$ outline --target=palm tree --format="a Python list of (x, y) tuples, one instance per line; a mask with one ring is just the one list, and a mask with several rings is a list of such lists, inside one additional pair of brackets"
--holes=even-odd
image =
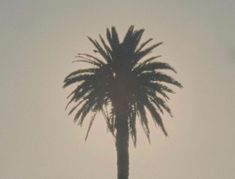
[(136, 121), (138, 118), (149, 141), (150, 135), (147, 113), (150, 113), (154, 122), (158, 125), (166, 136), (168, 136), (163, 124), (161, 114), (165, 111), (172, 116), (171, 111), (166, 102), (169, 98), (167, 93), (175, 93), (168, 85), (182, 87), (180, 83), (168, 75), (161, 72), (161, 70), (169, 70), (177, 73), (169, 64), (155, 60), (161, 56), (154, 56), (147, 58), (145, 57), (155, 48), (162, 44), (162, 42), (146, 47), (152, 39), (150, 39), (140, 44), (140, 42), (144, 29), (138, 30), (134, 30), (134, 26), (130, 26), (122, 42), (120, 42), (117, 32), (115, 28), (107, 29), (106, 34), (107, 41), (106, 42), (100, 34), (100, 42), (89, 37), (88, 38), (95, 48), (94, 52), (99, 54), (99, 56), (84, 53), (78, 54), (78, 58), (77, 62), (84, 62), (90, 64), (90, 67), (77, 70), (71, 73), (65, 78), (63, 88), (73, 84), (77, 85), (73, 91), (69, 94), (68, 99), (70, 99), (66, 108), (72, 103), (74, 104), (68, 113), (70, 114), (76, 111), (74, 121), (81, 125), (88, 113), (91, 114), (90, 123), (87, 131), (86, 140), (96, 115), (99, 111), (102, 113), (107, 124), (108, 129), (112, 133), (116, 140), (117, 162), (118, 179), (128, 179), (129, 173), (129, 154), (128, 150), (129, 144), (129, 135), (132, 139), (135, 146), (136, 144)]

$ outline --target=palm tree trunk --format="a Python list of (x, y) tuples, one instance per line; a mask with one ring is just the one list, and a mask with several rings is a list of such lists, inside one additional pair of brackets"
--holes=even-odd
[(128, 124), (127, 116), (125, 115), (117, 115), (116, 134), (116, 141), (117, 159), (117, 171), (118, 179), (128, 179), (129, 175), (129, 150), (128, 152), (129, 143)]
[(129, 149), (128, 151), (129, 145), (129, 141), (128, 120), (128, 114), (129, 110), (128, 105), (128, 95), (126, 92), (128, 91), (124, 85), (125, 77), (122, 73), (118, 73), (116, 77), (116, 82), (113, 89), (114, 95), (112, 100), (115, 114), (116, 118), (115, 122), (116, 134), (116, 141), (117, 161), (117, 179), (128, 179), (129, 177)]

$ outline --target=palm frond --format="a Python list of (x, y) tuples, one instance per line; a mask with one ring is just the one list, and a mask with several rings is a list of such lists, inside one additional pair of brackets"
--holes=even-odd
[(100, 59), (92, 55), (84, 53), (78, 53), (77, 57), (85, 57), (83, 56), (90, 58), (90, 60), (96, 61), (95, 62), (99, 65), (96, 65), (100, 67), (106, 64)]
[(93, 38), (88, 37), (88, 38), (96, 48), (98, 53), (103, 57), (106, 62), (110, 62), (111, 61), (111, 57), (110, 56), (101, 46), (97, 41), (92, 39)]
[(168, 135), (166, 131), (161, 117), (158, 112), (157, 112), (155, 107), (154, 107), (152, 103), (147, 100), (145, 100), (145, 103), (144, 103), (147, 108), (152, 116), (153, 119), (155, 123), (159, 126), (160, 126), (160, 127), (165, 135), (167, 136)]
[(71, 102), (77, 102), (77, 104), (70, 110), (68, 114), (70, 115), (81, 103), (90, 98), (91, 93), (93, 92), (92, 88), (87, 88), (89, 89), (83, 89), (81, 92), (79, 91), (76, 93), (75, 94), (71, 99), (67, 105), (66, 107), (68, 107)]
[(76, 113), (76, 115), (74, 117), (74, 122), (77, 122), (78, 120), (78, 124), (81, 125), (82, 125), (83, 120), (82, 122), (80, 119), (80, 117), (83, 112), (88, 113), (89, 105), (89, 101), (88, 100), (84, 102), (84, 103), (79, 109)]
[(83, 75), (78, 75), (74, 77), (70, 76), (72, 77), (65, 78), (64, 82), (64, 86), (63, 86), (64, 88), (70, 85), (78, 82), (85, 81), (89, 80), (94, 77), (94, 74), (83, 74), (85, 75), (81, 74)]
[(136, 121), (137, 109), (135, 105), (130, 105), (129, 108), (130, 106), (129, 112), (130, 110), (129, 121), (129, 125), (130, 135), (131, 135), (134, 146), (136, 146), (137, 137), (136, 132)]
[(71, 73), (67, 76), (66, 77), (64, 81), (65, 81), (74, 77), (77, 75), (84, 75), (84, 74), (88, 75), (95, 74), (93, 73), (97, 72), (98, 69), (96, 68), (90, 68), (86, 69), (80, 69), (75, 71)]
[(155, 82), (149, 81), (151, 82), (146, 82), (145, 84), (147, 88), (150, 88), (157, 92), (160, 92), (161, 91), (174, 94), (175, 93), (172, 89), (165, 85), (160, 83), (161, 82)]
[(175, 80), (171, 77), (168, 75), (164, 74), (160, 72), (156, 72), (158, 73), (155, 73), (153, 77), (154, 77), (154, 81), (158, 81), (171, 84), (181, 88), (183, 87), (182, 84)]
[(119, 38), (115, 27), (113, 27), (111, 28), (112, 34), (112, 41), (111, 41), (114, 46), (119, 46), (120, 42), (119, 43)]
[(99, 34), (100, 40), (102, 43), (106, 51), (106, 53), (108, 53), (111, 57), (112, 55), (112, 51), (108, 45), (106, 43), (101, 35), (100, 36)]
[(91, 77), (92, 79), (94, 75), (90, 75), (86, 74), (84, 75), (79, 75), (74, 77), (66, 78), (64, 81), (64, 87), (63, 85), (64, 88), (72, 84), (77, 83), (82, 81), (86, 81), (91, 79)]
[(128, 49), (128, 51), (132, 53), (133, 54), (134, 54), (137, 47), (139, 43), (141, 38), (144, 31), (144, 29), (137, 30), (133, 31), (133, 26), (131, 26), (128, 31), (124, 39), (122, 44), (124, 49)]
[(149, 47), (143, 50), (136, 52), (135, 55), (134, 59), (132, 63), (133, 66), (140, 60), (147, 55), (154, 49), (162, 44), (164, 42), (159, 42), (159, 43), (152, 45)]
[(86, 97), (88, 98), (84, 100), (84, 102), (81, 107), (78, 111), (76, 115), (75, 116), (74, 120), (75, 122), (78, 121), (78, 124), (81, 126), (82, 125), (85, 118), (89, 112), (93, 111), (97, 111), (98, 109), (96, 93), (97, 92), (93, 91)]
[(158, 105), (159, 110), (163, 111), (161, 110), (161, 106), (165, 111), (167, 111), (170, 116), (173, 117), (172, 113), (170, 109), (167, 105), (165, 101), (161, 98), (157, 96), (151, 96), (151, 100), (153, 104), (154, 103), (157, 107)]
[(107, 109), (106, 110), (106, 106), (105, 105), (103, 109), (102, 107), (101, 113), (102, 112), (104, 118), (105, 118), (108, 130), (111, 132), (114, 137), (115, 135), (115, 125), (114, 116), (112, 115), (107, 114), (109, 113)]
[(161, 57), (161, 55), (157, 55), (159, 56), (154, 56), (144, 60), (144, 62), (140, 63), (140, 62), (134, 65), (136, 66), (133, 67), (133, 71), (138, 72), (142, 72), (138, 69), (140, 69), (144, 66), (157, 58)]
[(125, 44), (129, 41), (130, 41), (132, 35), (134, 30), (134, 26), (132, 25), (131, 25), (128, 30), (123, 40), (124, 45)]
[(138, 71), (144, 73), (142, 72), (148, 71), (163, 70), (163, 69), (168, 70), (170, 70), (174, 72), (175, 73), (177, 73), (176, 70), (167, 63), (161, 62), (153, 62), (151, 63), (143, 64), (138, 70)]
[(96, 115), (96, 111), (91, 118), (87, 131), (86, 135), (85, 140), (86, 141), (89, 135), (90, 130), (94, 121)]
[(150, 39), (149, 39), (141, 44), (140, 46), (136, 51), (136, 53), (140, 52), (147, 44), (153, 40), (151, 37)]
[(111, 33), (109, 29), (107, 29), (106, 34), (107, 39), (112, 49), (112, 51), (116, 51), (119, 47), (120, 43), (119, 44), (119, 40), (115, 27), (112, 27), (111, 29)]
[(138, 103), (138, 110), (140, 118), (141, 125), (148, 140), (150, 143), (150, 137), (149, 133), (150, 135), (150, 131), (149, 129), (147, 115), (144, 107), (144, 103), (142, 101)]

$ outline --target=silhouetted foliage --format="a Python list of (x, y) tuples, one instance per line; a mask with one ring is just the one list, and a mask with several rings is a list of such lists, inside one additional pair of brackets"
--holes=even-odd
[[(128, 179), (128, 141), (130, 135), (135, 146), (136, 144), (136, 119), (140, 119), (140, 122), (149, 141), (150, 135), (147, 113), (150, 113), (154, 122), (160, 127), (165, 135), (167, 135), (161, 116), (165, 110), (172, 116), (171, 110), (166, 103), (169, 98), (167, 94), (175, 92), (169, 86), (183, 87), (180, 83), (168, 75), (163, 73), (162, 70), (169, 70), (176, 74), (176, 70), (167, 63), (156, 61), (161, 56), (154, 56), (146, 58), (154, 49), (162, 44), (162, 42), (151, 45), (148, 44), (154, 39), (148, 39), (147, 41), (140, 43), (144, 30), (135, 30), (133, 25), (128, 30), (123, 40), (120, 42), (118, 35), (115, 28), (107, 29), (106, 34), (106, 42), (100, 34), (100, 42), (89, 37), (88, 38), (95, 48), (93, 51), (100, 55), (96, 56), (90, 54), (82, 53), (78, 54), (76, 62), (82, 62), (90, 64), (90, 67), (86, 69), (79, 69), (69, 74), (64, 81), (64, 88), (73, 84), (77, 85), (73, 91), (69, 94), (68, 98), (70, 99), (66, 108), (72, 103), (75, 105), (70, 109), (69, 114), (76, 112), (73, 120), (81, 126), (88, 113), (92, 113), (86, 139), (97, 112), (101, 112), (104, 116), (109, 130), (116, 138), (116, 145), (118, 156), (118, 179)], [(124, 155), (127, 159), (124, 159)]]

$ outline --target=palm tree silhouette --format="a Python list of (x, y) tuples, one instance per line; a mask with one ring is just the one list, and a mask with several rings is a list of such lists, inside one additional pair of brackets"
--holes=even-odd
[(74, 121), (81, 125), (88, 113), (92, 114), (87, 132), (86, 139), (87, 139), (90, 129), (98, 111), (102, 113), (107, 124), (108, 129), (112, 133), (116, 140), (117, 160), (117, 171), (118, 179), (128, 179), (129, 173), (129, 154), (128, 150), (129, 144), (129, 135), (132, 139), (135, 146), (136, 144), (136, 121), (138, 118), (149, 141), (150, 135), (147, 113), (150, 113), (154, 122), (162, 129), (163, 133), (168, 136), (162, 121), (161, 114), (165, 111), (172, 116), (171, 111), (166, 102), (169, 98), (167, 93), (175, 93), (168, 84), (173, 86), (182, 87), (180, 83), (168, 75), (161, 72), (161, 70), (169, 70), (177, 73), (169, 64), (157, 61), (155, 60), (161, 56), (146, 57), (152, 50), (162, 44), (162, 42), (150, 46), (146, 46), (154, 39), (150, 39), (140, 44), (140, 42), (144, 29), (138, 30), (134, 30), (134, 26), (130, 26), (122, 42), (120, 42), (117, 32), (115, 28), (107, 29), (106, 34), (107, 41), (106, 42), (100, 34), (100, 42), (89, 37), (88, 38), (95, 47), (94, 52), (99, 54), (99, 57), (84, 53), (78, 54), (78, 58), (77, 62), (84, 62), (90, 64), (90, 68), (80, 69), (71, 73), (65, 78), (63, 88), (74, 84), (78, 84), (68, 97), (69, 101), (66, 108), (72, 103), (75, 105), (70, 109), (69, 114), (73, 113), (76, 110)]

